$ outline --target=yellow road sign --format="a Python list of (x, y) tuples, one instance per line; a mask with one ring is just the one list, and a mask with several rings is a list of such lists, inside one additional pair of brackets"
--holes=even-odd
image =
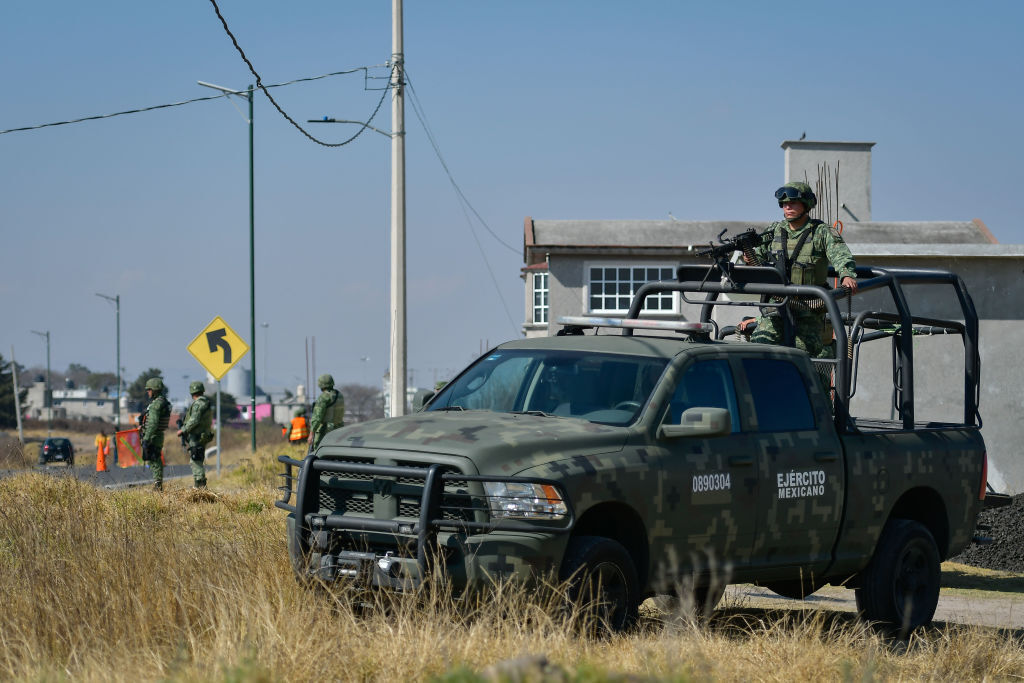
[(226, 323), (221, 317), (217, 316), (192, 341), (186, 348), (214, 378), (219, 381), (228, 370), (249, 351), (249, 346)]

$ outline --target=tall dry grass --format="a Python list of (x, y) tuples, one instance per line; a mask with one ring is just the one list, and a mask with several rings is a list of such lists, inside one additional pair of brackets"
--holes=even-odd
[(377, 596), (364, 605), (350, 595), (298, 587), (288, 565), (283, 513), (272, 506), (275, 466), (269, 449), (241, 456), (228, 477), (212, 481), (212, 494), (176, 487), (162, 494), (149, 490), (101, 491), (73, 479), (28, 473), (0, 481), (0, 680), (228, 680), (232, 681), (417, 680), (476, 681), (487, 677), (511, 680), (749, 680), (1002, 679), (1024, 677), (1024, 647), (1020, 635), (980, 628), (950, 627), (925, 631), (905, 643), (889, 641), (846, 614), (810, 610), (768, 611), (727, 603), (708, 620), (695, 621), (645, 608), (640, 628), (626, 636), (590, 637), (566, 628), (560, 612), (539, 596), (511, 586), (499, 586), (485, 601), (468, 605), (452, 601), (439, 586), (411, 596)]

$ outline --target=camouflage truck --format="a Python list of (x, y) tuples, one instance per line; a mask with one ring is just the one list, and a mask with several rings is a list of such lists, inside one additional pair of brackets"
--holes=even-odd
[[(860, 268), (857, 299), (870, 307), (841, 313), (842, 291), (782, 284), (766, 268), (679, 267), (678, 281), (649, 283), (640, 288), (625, 319), (567, 318), (557, 336), (509, 341), (488, 351), (430, 398), (420, 413), (353, 425), (328, 433), (317, 451), (301, 461), (281, 456), (286, 469), (277, 506), (287, 511), (287, 544), (299, 579), (407, 591), (439, 571), (461, 592), (500, 580), (552, 576), (569, 581), (571, 598), (580, 599), (598, 584), (603, 617), (613, 629), (629, 627), (644, 597), (689, 591), (704, 608), (714, 607), (726, 583), (758, 583), (784, 596), (803, 598), (829, 582), (855, 589), (858, 608), (869, 619), (911, 628), (930, 622), (939, 596), (940, 562), (970, 544), (986, 493), (987, 462), (978, 413), (978, 321), (961, 278), (943, 271)], [(822, 306), (833, 326), (839, 358), (816, 360), (796, 348), (743, 342), (714, 321), (714, 311), (729, 305), (752, 305), (781, 311), (792, 305)], [(962, 351), (963, 418), (939, 422), (915, 421), (913, 361), (916, 344), (931, 334), (955, 340)], [(849, 412), (862, 344), (889, 342), (893, 370), (892, 419), (855, 418)], [(907, 284), (952, 288), (959, 319), (922, 318), (911, 313), (904, 290)], [(668, 292), (700, 307), (700, 321), (640, 318), (647, 296)], [(889, 299), (889, 308), (875, 308), (877, 299)]]

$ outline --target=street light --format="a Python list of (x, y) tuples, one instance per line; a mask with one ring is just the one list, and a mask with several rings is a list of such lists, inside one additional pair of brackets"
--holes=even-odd
[(268, 322), (263, 322), (259, 325), (264, 329), (264, 369), (263, 374), (265, 383), (267, 380), (267, 359), (269, 350), (268, 337), (268, 330), (270, 326)]
[[(120, 406), (121, 384), (120, 347), (120, 316), (119, 295), (111, 296), (99, 293), (95, 293), (95, 295), (115, 304), (116, 314), (116, 356), (117, 384), (115, 410), (115, 426), (120, 428)], [(115, 450), (115, 464), (117, 461)]]
[(250, 419), (251, 435), (251, 452), (256, 452), (256, 430), (255, 407), (256, 379), (255, 304), (254, 268), (254, 170), (253, 135), (253, 102), (254, 86), (250, 85), (246, 91), (240, 91), (201, 81), (196, 81), (199, 85), (220, 91), (229, 97), (233, 95), (243, 97), (248, 100), (248, 116), (247, 120), (249, 145), (249, 212), (250, 216), (249, 235), (250, 287), (250, 307), (251, 373)]
[(40, 332), (32, 330), (31, 332), (45, 339), (47, 352), (47, 372), (45, 382), (45, 402), (47, 406), (48, 422), (47, 432), (50, 437), (52, 429), (52, 397), (50, 381), (50, 331)]

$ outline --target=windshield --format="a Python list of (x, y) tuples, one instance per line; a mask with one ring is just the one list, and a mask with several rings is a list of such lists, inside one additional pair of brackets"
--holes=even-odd
[(461, 410), (486, 410), (505, 413), (524, 412), (566, 417), (577, 417), (604, 424), (619, 425), (629, 424), (635, 419), (654, 388), (667, 363), (667, 359), (587, 352), (524, 349), (520, 350), (498, 350), (480, 360), (442, 390), (428, 405), (426, 411)]

